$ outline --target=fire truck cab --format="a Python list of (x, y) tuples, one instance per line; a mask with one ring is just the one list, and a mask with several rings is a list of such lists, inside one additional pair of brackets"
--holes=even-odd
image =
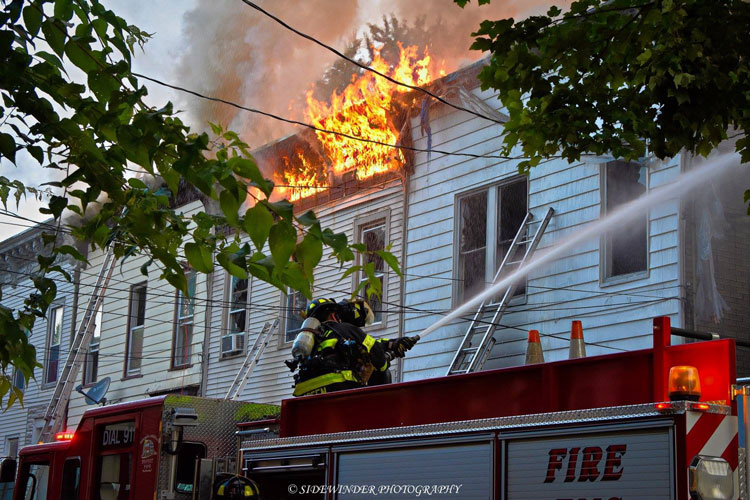
[[(196, 465), (212, 478), (225, 472), (233, 474), (237, 468), (237, 424), (248, 421), (265, 421), (278, 415), (278, 406), (215, 400), (185, 396), (170, 395), (102, 407), (87, 411), (74, 433), (61, 433), (56, 437), (61, 441), (24, 447), (19, 454), (19, 464), (14, 500), (66, 499), (96, 500), (157, 499), (183, 500), (192, 499), (197, 485), (195, 473)], [(210, 488), (212, 481), (204, 481), (202, 486)], [(211, 496), (211, 491), (204, 491), (202, 497)]]

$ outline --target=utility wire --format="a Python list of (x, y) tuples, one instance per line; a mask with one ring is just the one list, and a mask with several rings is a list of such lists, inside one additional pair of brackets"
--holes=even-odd
[(338, 50), (313, 37), (294, 28), (279, 18), (275, 16), (249, 0), (241, 0), (242, 2), (270, 18), (285, 28), (306, 39), (322, 47), (348, 62), (357, 66), (362, 69), (373, 73), (380, 77), (400, 86), (424, 93), (440, 102), (458, 110), (466, 112), (483, 119), (496, 123), (500, 125), (505, 125), (502, 121), (497, 120), (472, 110), (459, 106), (448, 101), (430, 91), (425, 88), (405, 83), (395, 79), (375, 69), (347, 56)]
[(523, 159), (523, 156), (512, 157), (497, 155), (481, 155), (470, 153), (451, 152), (437, 149), (423, 149), (405, 145), (391, 144), (371, 139), (351, 135), (346, 133), (323, 128), (304, 122), (283, 117), (255, 108), (248, 107), (222, 98), (205, 95), (196, 91), (172, 84), (135, 72), (131, 72), (132, 75), (152, 82), (165, 87), (192, 95), (202, 99), (221, 103), (246, 111), (262, 115), (283, 122), (304, 127), (318, 132), (335, 135), (357, 141), (369, 143), (397, 149), (426, 153), (436, 153), (448, 156), (460, 156), (478, 159), (493, 159), (512, 160)]

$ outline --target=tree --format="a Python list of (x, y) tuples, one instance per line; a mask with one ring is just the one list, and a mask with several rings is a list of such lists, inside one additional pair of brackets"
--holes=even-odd
[[(147, 90), (131, 72), (131, 57), (136, 46), (142, 47), (150, 35), (130, 25), (96, 0), (11, 0), (0, 14), (0, 92), (4, 105), (1, 112), (0, 155), (13, 163), (23, 154), (45, 168), (66, 170), (65, 178), (46, 187), (55, 190), (43, 212), (59, 221), (73, 213), (81, 216), (78, 223), (68, 228), (75, 238), (98, 248), (111, 246), (119, 259), (140, 253), (161, 266), (161, 277), (186, 292), (186, 285), (182, 263), (184, 258), (197, 272), (212, 272), (215, 260), (230, 273), (243, 279), (251, 275), (285, 290), (288, 285), (310, 297), (314, 270), (327, 245), (341, 264), (352, 261), (357, 246), (350, 246), (346, 236), (323, 228), (313, 212), (295, 214), (293, 205), (285, 200), (270, 202), (274, 183), (264, 178), (239, 135), (213, 124), (214, 140), (205, 133), (192, 133), (173, 112), (171, 102), (156, 110), (142, 102)], [(18, 312), (0, 306), (0, 404), (8, 393), (8, 406), (23, 396), (5, 374), (13, 366), (28, 379), (38, 362), (24, 332), (31, 331), (36, 318), (44, 317), (56, 293), (54, 273), (71, 278), (57, 262), (62, 255), (85, 260), (74, 245), (59, 244), (55, 234), (45, 235), (53, 251), (38, 257), (39, 273), (32, 278), (36, 289)], [(196, 189), (219, 204), (222, 215), (196, 214), (188, 219), (170, 205), (181, 184)], [(38, 186), (25, 186), (17, 180), (0, 177), (0, 200), (5, 206), (10, 198), (40, 191)], [(163, 179), (165, 187), (153, 189), (133, 174), (141, 170)], [(252, 245), (241, 241), (240, 232), (248, 233)], [(398, 268), (390, 253), (386, 260)]]
[[(741, 135), (736, 147), (744, 162), (750, 161), (750, 143), (745, 132), (750, 126), (750, 3), (742, 0), (607, 0), (575, 0), (565, 13), (553, 6), (545, 15), (533, 16), (517, 23), (513, 18), (482, 22), (472, 48), (490, 53), (489, 63), (480, 74), (483, 89), (495, 88), (510, 117), (503, 131), (505, 155), (519, 144), (528, 159), (520, 164), (521, 171), (537, 165), (542, 158), (559, 155), (573, 162), (585, 153), (608, 154), (629, 160), (644, 156), (646, 150), (663, 160), (684, 150), (705, 156), (730, 134)], [(470, 0), (454, 0), (461, 8)], [(750, 191), (745, 192), (745, 201), (750, 200)]]

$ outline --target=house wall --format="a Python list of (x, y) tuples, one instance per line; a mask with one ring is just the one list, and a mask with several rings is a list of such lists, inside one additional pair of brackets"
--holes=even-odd
[[(323, 227), (346, 234), (350, 242), (355, 239), (355, 222), (382, 215), (387, 215), (388, 225), (388, 241), (393, 244), (391, 252), (401, 260), (402, 245), (403, 193), (401, 181), (397, 179), (316, 208), (315, 212)], [(246, 352), (227, 358), (221, 358), (220, 338), (224, 332), (228, 314), (227, 273), (221, 269), (214, 272), (213, 303), (222, 306), (212, 308), (208, 361), (208, 375), (206, 379), (206, 397), (225, 397), (246, 356)], [(290, 359), (291, 342), (284, 342), (282, 330), (269, 343), (240, 397), (245, 400), (266, 403), (277, 403), (282, 399), (291, 396), (293, 381), (292, 374), (282, 361)], [(284, 315), (286, 311), (282, 292), (268, 284), (253, 278), (248, 303), (249, 321), (247, 347), (252, 345), (265, 322)], [(324, 248), (324, 256), (316, 269), (313, 296), (344, 300), (352, 294), (354, 280), (352, 276), (339, 280), (346, 268), (342, 269), (330, 255), (330, 249)], [(386, 282), (387, 294), (383, 299), (386, 309), (384, 327), (365, 329), (375, 337), (396, 337), (399, 330), (399, 308), (393, 305), (398, 303), (400, 280), (394, 272), (387, 272)]]
[[(205, 315), (208, 298), (206, 288), (206, 275), (197, 273), (194, 323), (191, 347), (190, 366), (183, 369), (172, 369), (171, 364), (176, 308), (176, 292), (173, 286), (158, 277), (160, 273), (156, 265), (150, 266), (148, 276), (144, 276), (139, 268), (148, 260), (142, 255), (118, 260), (102, 305), (103, 309), (99, 360), (98, 381), (110, 376), (111, 384), (106, 396), (108, 404), (139, 399), (165, 392), (197, 391), (201, 381), (202, 343), (205, 330)], [(147, 282), (147, 295), (144, 328), (143, 355), (140, 375), (125, 377), (125, 358), (129, 311), (129, 298), (131, 286), (142, 282)], [(88, 256), (90, 265), (81, 274), (79, 310), (78, 319), (82, 318), (105, 256), (100, 250)], [(68, 427), (73, 428), (77, 425), (84, 411), (89, 408), (82, 395), (72, 392), (69, 409)], [(198, 200), (181, 207), (188, 215), (204, 208)], [(83, 366), (77, 376), (78, 383), (83, 382)]]
[[(36, 289), (28, 278), (37, 268), (35, 261), (37, 254), (42, 253), (41, 233), (44, 228), (40, 225), (5, 241), (0, 246), (0, 258), (2, 265), (0, 272), (0, 282), (2, 282), (2, 305), (13, 310), (22, 309), (24, 300)], [(33, 443), (35, 423), (39, 427), (54, 389), (54, 384), (44, 384), (44, 368), (36, 368), (24, 391), (23, 406), (17, 402), (6, 411), (0, 412), (0, 445), (3, 454), (8, 452), (8, 439), (19, 438), (19, 448)], [(74, 294), (74, 285), (57, 275), (53, 277), (57, 287), (57, 297), (52, 307), (63, 305), (63, 317), (58, 376), (62, 373), (62, 368), (70, 345)], [(46, 366), (48, 359), (47, 341), (49, 313), (46, 319), (38, 318), (29, 336), (30, 343), (35, 347), (38, 361)], [(73, 275), (74, 265), (66, 259), (61, 265), (67, 271)]]
[[(508, 308), (500, 323), (510, 327), (496, 330), (497, 344), (484, 368), (523, 364), (528, 328), (540, 330), (546, 360), (565, 359), (567, 355), (571, 319), (582, 319), (588, 355), (650, 347), (651, 318), (662, 315), (670, 316), (674, 325), (681, 325), (679, 256), (679, 201), (670, 201), (650, 209), (648, 227), (648, 273), (642, 277), (617, 282), (602, 280), (600, 274), (600, 238), (583, 242), (562, 258), (531, 271), (525, 300)], [(456, 203), (459, 195), (518, 175), (516, 161), (416, 153), (414, 173), (410, 180), (406, 249), (405, 336), (418, 334), (456, 307), (453, 297), (458, 278), (455, 271)], [(537, 252), (548, 250), (599, 217), (601, 212), (601, 167), (606, 158), (570, 164), (562, 160), (552, 160), (532, 169), (529, 178), (529, 209), (539, 219), (551, 206), (555, 212)], [(436, 106), (431, 109), (432, 148), (441, 150), (486, 155), (498, 155), (501, 146), (500, 125), (449, 108)], [(444, 375), (468, 326), (469, 321), (457, 321), (438, 330), (418, 343), (404, 361), (404, 380)], [(674, 181), (679, 173), (679, 158), (649, 166), (649, 190)], [(417, 148), (427, 148), (427, 138), (421, 134), (419, 119), (412, 119), (412, 135)], [(499, 102), (493, 94), (474, 89), (472, 93), (497, 110)]]

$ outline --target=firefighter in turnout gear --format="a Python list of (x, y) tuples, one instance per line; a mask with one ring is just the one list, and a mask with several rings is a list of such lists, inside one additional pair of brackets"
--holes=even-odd
[(293, 345), (292, 353), (295, 359), (286, 363), (293, 371), (299, 366), (299, 371), (294, 375), (295, 383), (294, 396), (318, 394), (382, 383), (390, 380), (388, 376), (389, 361), (395, 357), (401, 357), (415, 344), (417, 339), (404, 337), (393, 341), (386, 339), (375, 339), (360, 329), (373, 322), (374, 314), (365, 300), (338, 303), (331, 299), (317, 299), (310, 303), (305, 313), (305, 322)]

